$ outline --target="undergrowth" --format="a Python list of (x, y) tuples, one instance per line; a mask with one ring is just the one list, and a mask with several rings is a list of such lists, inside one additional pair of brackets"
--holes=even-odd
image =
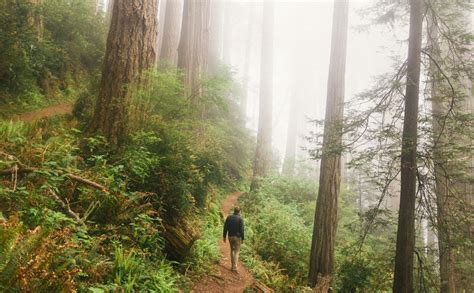
[[(136, 104), (148, 111), (132, 116), (134, 128), (125, 147), (113, 150), (102, 137), (85, 135), (88, 113), (81, 112), (80, 118), (56, 117), (31, 123), (0, 121), (0, 290), (12, 292), (28, 291), (135, 292), (174, 292), (182, 289), (189, 290), (194, 280), (206, 273), (219, 258), (218, 241), (222, 226), (218, 203), (224, 193), (235, 188), (245, 180), (250, 160), (251, 139), (243, 128), (238, 116), (226, 113), (234, 102), (222, 99), (217, 104), (209, 101), (206, 119), (202, 119), (201, 110), (191, 106), (183, 95), (178, 76), (175, 72), (163, 72), (152, 75), (148, 91), (137, 93)], [(207, 87), (207, 95), (203, 99), (221, 99), (225, 86), (216, 81), (213, 87)], [(184, 244), (175, 244), (181, 236)], [(186, 251), (175, 251), (183, 246)]]
[[(246, 240), (242, 248), (242, 258), (255, 277), (279, 292), (302, 292), (310, 289), (306, 287), (310, 252), (312, 231), (317, 190), (316, 184), (308, 179), (279, 177), (272, 177), (265, 180), (256, 192), (249, 193), (243, 196), (239, 200), (246, 223)], [(377, 292), (390, 291), (392, 260), (391, 244), (394, 233), (392, 222), (380, 223), (361, 243), (361, 228), (364, 215), (358, 213), (354, 193), (344, 187), (340, 196), (338, 214), (338, 231), (336, 237), (336, 260), (335, 277), (332, 288), (337, 292)]]

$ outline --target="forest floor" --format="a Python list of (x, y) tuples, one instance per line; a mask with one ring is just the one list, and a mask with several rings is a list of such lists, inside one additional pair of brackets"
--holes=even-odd
[(65, 102), (67, 103), (62, 103), (53, 105), (43, 108), (29, 112), (26, 112), (19, 115), (14, 118), (14, 120), (19, 120), (23, 121), (28, 122), (34, 121), (43, 118), (53, 117), (52, 116), (64, 114), (71, 113), (73, 108), (73, 103), (69, 102)]
[[(198, 293), (204, 292), (209, 293), (216, 293), (220, 292), (231, 293), (239, 293), (244, 292), (245, 288), (251, 287), (256, 281), (252, 275), (240, 260), (238, 264), (238, 273), (231, 272), (230, 247), (228, 241), (225, 244), (221, 238), (219, 241), (219, 249), (221, 253), (221, 258), (209, 274), (198, 282), (194, 287), (191, 292)], [(73, 104), (69, 102), (52, 105), (38, 110), (23, 113), (14, 117), (14, 120), (19, 120), (29, 122), (58, 115), (65, 114), (72, 112)], [(243, 192), (235, 192), (228, 195), (221, 204), (221, 211), (226, 217)]]
[[(237, 273), (231, 271), (230, 248), (228, 241), (225, 244), (221, 238), (219, 241), (219, 247), (221, 254), (221, 258), (218, 264), (216, 264), (211, 272), (196, 284), (191, 292), (199, 293), (200, 292), (219, 292), (240, 293), (255, 283), (255, 279), (252, 275), (240, 260), (238, 264), (238, 273)], [(229, 214), (230, 210), (234, 205), (242, 193), (243, 192), (235, 192), (228, 195), (221, 205), (221, 210), (225, 216)]]

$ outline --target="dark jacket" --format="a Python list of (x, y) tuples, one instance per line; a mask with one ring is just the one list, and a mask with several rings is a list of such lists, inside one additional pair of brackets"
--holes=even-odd
[(233, 214), (228, 216), (226, 220), (224, 225), (223, 238), (225, 239), (228, 234), (229, 238), (231, 236), (235, 236), (240, 237), (243, 241), (244, 239), (244, 223), (242, 218), (237, 214)]

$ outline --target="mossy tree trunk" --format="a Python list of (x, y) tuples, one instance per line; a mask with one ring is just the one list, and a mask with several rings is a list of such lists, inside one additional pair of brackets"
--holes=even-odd
[(118, 145), (124, 141), (128, 133), (129, 109), (131, 96), (134, 90), (143, 84), (143, 73), (154, 66), (156, 60), (157, 32), (157, 0), (130, 0), (128, 1), (114, 1), (110, 28), (108, 36), (99, 94), (96, 104), (95, 111), (90, 126), (90, 132), (104, 135), (111, 144)]

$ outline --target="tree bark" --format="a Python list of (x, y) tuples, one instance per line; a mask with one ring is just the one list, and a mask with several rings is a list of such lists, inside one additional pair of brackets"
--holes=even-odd
[(164, 61), (168, 62), (171, 67), (176, 67), (178, 58), (178, 47), (179, 43), (181, 26), (183, 10), (183, 2), (180, 0), (168, 0), (167, 2), (164, 23), (162, 44), (160, 54), (160, 61)]
[(422, 37), (422, 25), (423, 13), (422, 8), (423, 4), (422, 0), (410, 0), (410, 25), (407, 68), (407, 79), (405, 103), (404, 119), (402, 139), (401, 162), (401, 181), (400, 202), (398, 224), (396, 250), (393, 292), (402, 293), (409, 293), (413, 292), (413, 269), (415, 237), (415, 213), (416, 191), (417, 161), (417, 136), (419, 89), (420, 75), (420, 61)]
[(260, 74), (260, 87), (259, 110), (257, 141), (253, 170), (253, 176), (251, 186), (251, 190), (258, 188), (260, 179), (268, 175), (271, 169), (272, 159), (272, 110), (273, 88), (273, 34), (274, 12), (273, 2), (265, 1), (263, 5), (263, 23)]
[(181, 37), (178, 50), (178, 66), (183, 72), (183, 82), (187, 96), (189, 95), (193, 104), (197, 103), (198, 99), (202, 94), (202, 88), (200, 80), (207, 71), (208, 65), (209, 26), (210, 0), (184, 0), (182, 28), (181, 33)]
[(326, 109), (319, 184), (319, 189), (314, 222), (310, 261), (309, 280), (310, 287), (322, 287), (319, 285), (331, 282), (334, 265), (335, 240), (337, 225), (337, 205), (340, 188), (342, 129), (345, 87), (345, 73), (347, 42), (348, 18), (348, 0), (335, 0), (334, 7), (330, 61), (327, 91)]
[(112, 145), (120, 145), (127, 136), (129, 119), (128, 114), (131, 96), (135, 88), (143, 84), (142, 72), (153, 67), (156, 61), (157, 29), (157, 8), (158, 2), (154, 0), (131, 0), (129, 1), (114, 1), (113, 12), (108, 37), (99, 95), (97, 100), (94, 115), (90, 127), (90, 132), (104, 135)]

